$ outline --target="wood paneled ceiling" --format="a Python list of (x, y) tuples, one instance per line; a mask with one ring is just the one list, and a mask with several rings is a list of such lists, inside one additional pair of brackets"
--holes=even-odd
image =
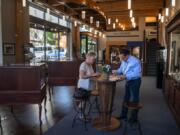
[[(90, 17), (91, 16), (95, 17), (94, 18), (94, 27), (95, 25), (95, 20), (99, 20), (100, 22), (100, 29), (108, 30), (112, 30), (113, 29), (113, 25), (108, 25), (107, 23), (107, 19), (105, 18), (111, 18), (111, 22), (115, 22), (115, 19), (118, 19), (119, 21), (116, 25), (116, 29), (120, 28), (118, 24), (120, 23), (124, 25), (125, 25), (126, 29), (132, 29), (132, 24), (129, 15), (128, 4), (127, 0), (37, 0), (35, 1), (40, 1), (45, 3), (57, 9), (76, 18), (81, 19), (81, 11), (84, 10), (86, 11), (86, 19), (82, 21), (89, 23)], [(139, 17), (155, 17), (158, 15), (159, 9), (163, 8), (163, 1), (165, 0), (132, 0), (132, 4), (133, 16), (135, 17), (136, 23), (137, 25)]]

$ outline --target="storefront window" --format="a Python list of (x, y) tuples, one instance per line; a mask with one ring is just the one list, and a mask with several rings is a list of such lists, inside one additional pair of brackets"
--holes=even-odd
[(57, 59), (59, 58), (58, 53), (59, 48), (58, 43), (58, 32), (46, 32), (46, 60)]
[(34, 46), (34, 50), (31, 50), (32, 53), (34, 53), (35, 57), (33, 60), (36, 62), (39, 62), (45, 60), (45, 56), (44, 51), (45, 47), (44, 46), (44, 32), (43, 30), (33, 29), (35, 28), (30, 28), (30, 41), (33, 45)]

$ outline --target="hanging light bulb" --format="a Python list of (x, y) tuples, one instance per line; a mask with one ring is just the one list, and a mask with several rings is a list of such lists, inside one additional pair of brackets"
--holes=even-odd
[(99, 34), (100, 38), (102, 35), (102, 33), (100, 31)]
[(90, 20), (91, 25), (93, 22), (93, 17), (91, 15)]
[(169, 16), (169, 8), (166, 8), (165, 11), (165, 16)]
[(125, 26), (122, 28), (124, 32), (125, 29)]
[(63, 14), (63, 20), (67, 19), (66, 18), (65, 14), (64, 16)]
[(99, 27), (99, 21), (96, 21), (96, 27)]
[(86, 17), (86, 12), (84, 11), (81, 12), (82, 16), (82, 19), (85, 19)]
[(161, 13), (158, 14), (158, 19), (161, 20)]
[(174, 7), (176, 6), (176, 0), (171, 0), (171, 6)]
[(119, 21), (116, 17), (116, 23), (120, 22)]
[(27, 2), (26, 4), (27, 1), (26, 0), (22, 0), (22, 3), (23, 7), (27, 7), (26, 6)]
[(133, 16), (131, 19), (132, 24), (133, 23), (135, 22), (135, 18)]
[(164, 16), (161, 16), (161, 21), (163, 24), (164, 20)]
[(48, 7), (46, 10), (47, 14), (50, 14), (50, 9)]
[(104, 33), (102, 37), (105, 38), (105, 34)]
[(133, 16), (133, 10), (130, 10), (130, 18), (134, 17)]
[(128, 0), (128, 9), (130, 10), (131, 9), (132, 1), (130, 0)]
[(74, 26), (77, 27), (77, 21), (74, 21)]
[(117, 28), (116, 27), (116, 24), (114, 22), (113, 24), (113, 29)]
[(111, 18), (108, 18), (108, 23), (110, 26), (111, 22)]
[(92, 32), (92, 28), (89, 29), (90, 33)]
[(83, 25), (83, 29), (86, 29), (86, 27), (87, 26)]
[(136, 27), (136, 23), (134, 22), (133, 24), (132, 22), (132, 26), (135, 28)]
[(97, 31), (95, 29), (94, 34), (97, 35)]

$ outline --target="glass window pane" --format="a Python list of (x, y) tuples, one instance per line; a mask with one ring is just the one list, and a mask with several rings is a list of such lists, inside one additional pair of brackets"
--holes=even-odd
[(60, 59), (65, 59), (69, 58), (69, 47), (67, 43), (67, 38), (68, 38), (66, 33), (62, 32), (60, 32), (60, 45), (59, 43), (60, 49)]
[(34, 54), (35, 56), (33, 60), (35, 61), (33, 62), (40, 62), (44, 60), (45, 60), (44, 44), (44, 32), (43, 30), (33, 29), (35, 28), (30, 28), (30, 43), (31, 43), (33, 44), (35, 48), (34, 49), (34, 53), (33, 51), (33, 50), (31, 50)]
[(59, 50), (58, 45), (58, 33), (56, 32), (46, 32), (46, 60), (50, 60), (54, 59), (52, 60), (58, 59), (58, 48)]

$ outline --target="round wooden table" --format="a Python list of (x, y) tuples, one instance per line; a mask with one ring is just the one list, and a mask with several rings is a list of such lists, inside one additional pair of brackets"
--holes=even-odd
[(100, 78), (92, 78), (91, 81), (95, 81), (97, 85), (97, 88), (99, 92), (99, 98), (100, 108), (100, 112), (101, 112), (99, 117), (94, 119), (93, 122), (93, 127), (99, 130), (109, 131), (114, 130), (120, 127), (120, 121), (115, 118), (111, 116), (113, 109), (113, 104), (116, 88), (116, 80), (112, 81), (108, 79), (104, 79), (103, 77), (98, 77)]

